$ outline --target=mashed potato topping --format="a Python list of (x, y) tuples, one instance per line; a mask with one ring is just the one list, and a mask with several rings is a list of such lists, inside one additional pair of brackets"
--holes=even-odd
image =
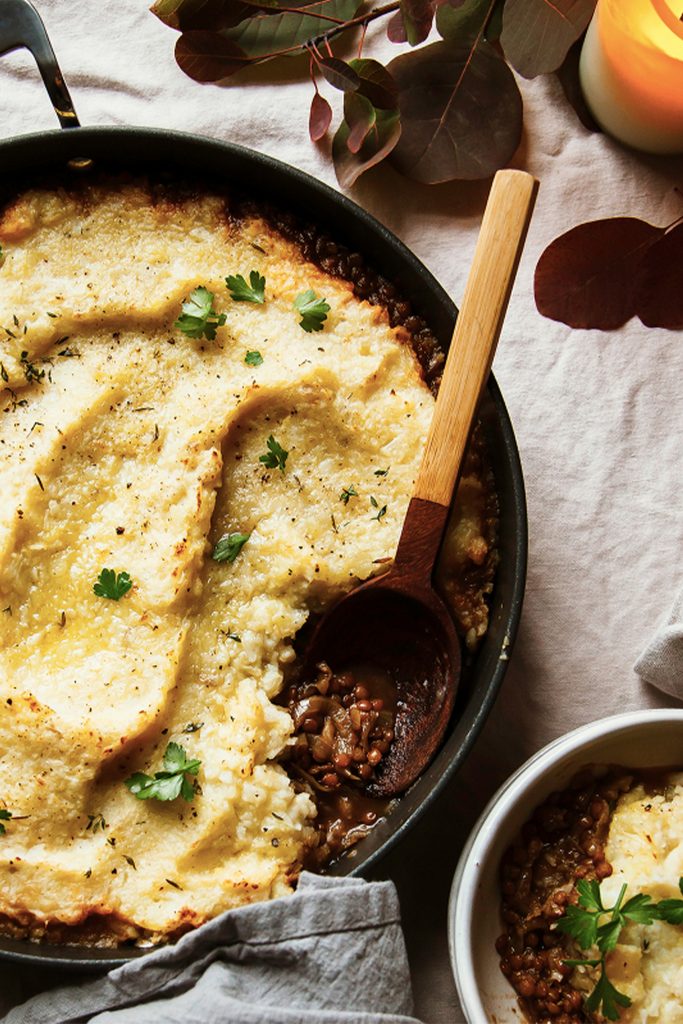
[[(607, 907), (613, 905), (623, 884), (628, 886), (627, 895), (646, 892), (656, 901), (681, 897), (677, 879), (683, 876), (683, 773), (668, 775), (667, 784), (663, 791), (653, 792), (638, 784), (620, 798), (612, 818), (605, 853), (614, 873), (602, 882), (603, 901)], [(614, 985), (631, 999), (632, 1006), (622, 1010), (620, 1020), (626, 1024), (683, 1024), (683, 962), (681, 956), (683, 928), (663, 921), (655, 921), (648, 925), (629, 924), (621, 933), (619, 944), (608, 960), (608, 974)]]
[[(323, 272), (257, 214), (234, 217), (222, 197), (207, 195), (170, 201), (133, 185), (88, 187), (77, 194), (34, 190), (15, 201), (0, 219), (0, 396), (0, 804), (14, 815), (0, 839), (0, 918), (38, 934), (47, 923), (74, 925), (100, 916), (117, 938), (170, 935), (235, 905), (288, 892), (312, 835), (313, 804), (275, 761), (293, 731), (288, 712), (272, 703), (293, 655), (292, 638), (308, 618), (392, 556), (434, 404), (403, 330), (390, 327), (385, 310), (354, 298), (352, 286)], [(123, 783), (134, 772), (157, 772), (170, 740), (201, 761), (194, 800), (138, 801)], [(189, 338), (174, 325), (184, 299), (200, 284), (215, 294), (215, 310), (227, 316), (214, 341)], [(266, 278), (265, 304), (231, 301), (224, 277), (256, 269)], [(323, 331), (306, 334), (291, 303), (311, 288), (331, 306)], [(133, 588), (117, 602), (96, 596), (92, 587), (104, 567), (131, 574)], [(218, 539), (234, 531), (250, 537), (233, 563), (210, 558)], [(288, 454), (284, 473), (261, 462), (271, 434)], [(481, 559), (481, 531), (463, 530), (476, 561)], [(260, 352), (261, 365), (247, 365), (246, 352)]]

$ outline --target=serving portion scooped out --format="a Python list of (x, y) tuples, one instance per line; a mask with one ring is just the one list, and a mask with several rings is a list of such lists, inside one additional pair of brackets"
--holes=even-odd
[[(99, 179), (78, 188), (38, 187), (9, 202), (0, 219), (0, 368), (2, 395), (0, 426), (0, 743), (3, 766), (0, 925), (7, 934), (87, 942), (155, 941), (174, 936), (229, 907), (289, 891), (308, 851), (335, 852), (354, 840), (378, 810), (365, 809), (328, 843), (331, 816), (316, 819), (318, 790), (300, 773), (295, 783), (277, 759), (291, 747), (295, 724), (286, 708), (274, 701), (296, 669), (295, 639), (307, 620), (385, 564), (394, 552), (434, 403), (423, 367), (434, 377), (439, 354), (428, 330), (390, 286), (321, 234), (204, 188), (170, 189), (144, 182)], [(473, 648), (485, 631), (495, 563), (496, 501), (482, 440), (474, 436), (439, 570), (442, 585), (465, 643)], [(389, 739), (382, 718), (372, 723), (369, 748)]]

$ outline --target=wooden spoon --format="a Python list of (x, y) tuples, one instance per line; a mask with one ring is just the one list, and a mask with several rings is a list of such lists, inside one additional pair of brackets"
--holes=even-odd
[(386, 574), (370, 579), (341, 599), (319, 622), (304, 657), (305, 678), (314, 678), (316, 665), (325, 662), (336, 672), (350, 669), (361, 684), (365, 673), (378, 673), (394, 683), (397, 698), (394, 740), (365, 789), (370, 795), (388, 797), (403, 791), (419, 776), (439, 747), (451, 715), (460, 674), (460, 645), (450, 613), (433, 587), (432, 575), (479, 400), (488, 377), (535, 200), (537, 181), (524, 171), (504, 170), (495, 174), (462, 304), (454, 331), (423, 456), (392, 567)]

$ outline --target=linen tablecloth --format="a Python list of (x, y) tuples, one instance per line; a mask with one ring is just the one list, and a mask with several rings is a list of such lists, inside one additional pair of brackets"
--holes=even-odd
[[(525, 137), (513, 164), (536, 174), (542, 186), (494, 368), (514, 423), (526, 479), (530, 532), (529, 574), (522, 625), (501, 696), (468, 763), (438, 805), (375, 873), (398, 884), (414, 984), (416, 1013), (428, 1024), (462, 1021), (448, 965), (445, 924), (448, 889), (462, 841), (486, 799), (507, 774), (542, 745), (570, 728), (607, 714), (675, 702), (640, 682), (631, 667), (681, 584), (683, 451), (683, 346), (680, 332), (646, 329), (636, 320), (616, 332), (577, 331), (541, 318), (533, 303), (533, 269), (542, 249), (561, 231), (588, 219), (628, 213), (664, 225), (682, 213), (683, 159), (642, 156), (582, 127), (553, 76), (521, 84), (525, 108)], [(287, 161), (335, 186), (334, 173), (325, 147), (315, 148), (306, 135), (311, 86), (297, 65), (265, 65), (224, 88), (192, 83), (172, 60), (175, 35), (148, 12), (144, 0), (37, 0), (83, 124), (129, 123), (183, 129), (247, 145)], [(384, 165), (362, 178), (350, 195), (403, 238), (458, 301), (462, 294), (489, 183), (456, 183), (430, 187), (408, 182)], [(55, 127), (55, 118), (29, 55), (18, 53), (0, 59), (0, 133), (4, 136)], [(60, 979), (0, 966), (0, 1008)], [(398, 53), (377, 28), (367, 36), (366, 55)]]

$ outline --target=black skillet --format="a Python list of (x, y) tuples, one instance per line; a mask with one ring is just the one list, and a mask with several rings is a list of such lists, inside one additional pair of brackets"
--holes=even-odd
[[(419, 316), (423, 316), (444, 349), (448, 345), (458, 310), (432, 275), (391, 232), (348, 198), (295, 168), (239, 146), (174, 131), (128, 127), (81, 127), (40, 17), (27, 0), (0, 0), (0, 55), (23, 46), (32, 52), (62, 128), (0, 141), (0, 192), (4, 192), (37, 175), (58, 174), (61, 178), (86, 173), (82, 163), (92, 161), (97, 166), (176, 174), (181, 178), (210, 176), (256, 198), (271, 199), (276, 194), (279, 206), (322, 228), (352, 251), (362, 253), (370, 266), (394, 283)], [(526, 573), (527, 529), (523, 476), (512, 427), (499, 388), (491, 375), (480, 415), (491, 455), (500, 505), (500, 561), (492, 601), (490, 626), (482, 646), (464, 676), (444, 744), (429, 767), (400, 800), (391, 814), (328, 870), (334, 875), (362, 875), (409, 831), (462, 764), (489, 714), (504, 676), (520, 618)], [(99, 970), (118, 965), (143, 951), (132, 948), (103, 949), (34, 944), (0, 937), (0, 958), (17, 962)]]

